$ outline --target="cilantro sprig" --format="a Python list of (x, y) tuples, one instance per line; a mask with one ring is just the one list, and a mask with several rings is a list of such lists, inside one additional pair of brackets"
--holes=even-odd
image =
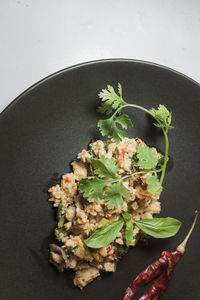
[[(103, 120), (99, 120), (98, 125), (99, 129), (103, 136), (107, 136), (112, 139), (117, 143), (119, 143), (125, 134), (123, 130), (117, 127), (117, 123), (121, 125), (123, 129), (127, 129), (133, 125), (128, 115), (121, 114), (122, 109), (126, 107), (131, 107), (142, 110), (151, 116), (155, 121), (153, 126), (159, 127), (163, 132), (165, 140), (165, 152), (160, 181), (161, 186), (163, 182), (167, 164), (169, 148), (168, 131), (174, 127), (171, 125), (172, 115), (165, 106), (160, 104), (157, 109), (155, 108), (147, 109), (141, 106), (134, 104), (130, 104), (125, 101), (122, 96), (122, 88), (120, 84), (118, 84), (118, 91), (119, 95), (115, 92), (114, 88), (109, 85), (108, 84), (107, 89), (103, 89), (99, 94), (99, 97), (102, 101), (101, 105), (97, 108), (97, 112), (109, 114), (113, 113), (111, 117), (107, 119)], [(140, 167), (142, 168), (142, 165), (145, 169), (145, 159)], [(121, 123), (116, 120), (122, 120)], [(156, 177), (153, 181), (155, 182)]]
[[(123, 180), (129, 177), (136, 175), (140, 175), (148, 173), (146, 180), (147, 186), (147, 190), (153, 195), (157, 194), (161, 192), (162, 188), (157, 178), (156, 173), (161, 171), (161, 169), (153, 169), (158, 164), (158, 160), (153, 154), (150, 149), (146, 150), (148, 154), (145, 159), (145, 170), (143, 166), (145, 154), (144, 156), (143, 150), (147, 148), (143, 147), (138, 151), (138, 160), (139, 170), (130, 174), (123, 176), (117, 174), (118, 170), (118, 166), (114, 159), (115, 158), (106, 158), (102, 155), (99, 160), (96, 158), (90, 159), (89, 163), (91, 164), (94, 169), (94, 173), (98, 176), (91, 176), (83, 178), (79, 181), (79, 189), (80, 193), (83, 193), (83, 196), (88, 199), (89, 202), (97, 202), (104, 198), (106, 202), (108, 209), (113, 209), (118, 207), (123, 204), (123, 199), (129, 199), (130, 195), (129, 191), (123, 184)], [(152, 177), (151, 173), (155, 174)], [(148, 151), (150, 151), (150, 155)]]

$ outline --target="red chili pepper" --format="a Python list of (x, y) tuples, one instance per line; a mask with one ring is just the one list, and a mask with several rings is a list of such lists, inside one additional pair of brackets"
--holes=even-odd
[(198, 212), (196, 210), (194, 220), (190, 230), (185, 239), (177, 248), (175, 252), (170, 252), (166, 251), (162, 252), (162, 257), (154, 262), (149, 266), (135, 278), (127, 289), (124, 295), (123, 300), (132, 300), (140, 288), (147, 284), (154, 279), (155, 280), (148, 290), (138, 299), (141, 300), (157, 300), (163, 295), (167, 288), (170, 282), (173, 271), (176, 265), (184, 253), (187, 242), (192, 232), (196, 222), (198, 216)]

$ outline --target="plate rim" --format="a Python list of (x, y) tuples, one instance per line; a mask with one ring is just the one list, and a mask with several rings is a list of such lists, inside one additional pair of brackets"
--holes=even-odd
[(99, 59), (78, 63), (74, 65), (69, 66), (54, 72), (42, 78), (35, 83), (30, 86), (22, 92), (7, 105), (0, 114), (0, 119), (7, 113), (8, 113), (10, 108), (14, 105), (27, 93), (44, 82), (58, 75), (71, 70), (94, 64), (96, 64), (108, 62), (126, 62), (143, 64), (153, 66), (158, 68), (159, 69), (163, 69), (171, 72), (188, 80), (199, 87), (200, 89), (200, 83), (188, 76), (183, 73), (165, 65), (149, 61), (136, 59), (126, 58), (108, 58), (106, 59)]

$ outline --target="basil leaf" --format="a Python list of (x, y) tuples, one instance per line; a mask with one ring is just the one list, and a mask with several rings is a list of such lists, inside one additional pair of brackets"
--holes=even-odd
[(125, 239), (126, 237), (126, 246), (129, 247), (131, 243), (133, 236), (133, 225), (132, 221), (130, 221), (126, 222)]
[(123, 219), (121, 217), (120, 219), (106, 226), (105, 226), (98, 230), (93, 233), (89, 238), (84, 241), (85, 245), (91, 248), (100, 248), (105, 247), (111, 243), (116, 238), (124, 223)]
[(146, 219), (134, 221), (137, 226), (143, 231), (147, 234), (156, 238), (167, 238), (175, 235), (178, 231), (179, 230), (182, 223), (178, 220), (173, 218), (168, 217), (166, 218), (160, 218)]
[(133, 225), (131, 215), (127, 212), (123, 212), (121, 213), (126, 223), (125, 237), (126, 239), (126, 246), (129, 247), (133, 237)]
[(131, 215), (127, 212), (122, 211), (121, 213), (123, 218), (125, 222), (127, 222), (131, 220)]

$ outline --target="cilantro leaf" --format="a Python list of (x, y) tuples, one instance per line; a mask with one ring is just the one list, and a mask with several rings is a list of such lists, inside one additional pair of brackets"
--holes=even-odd
[(90, 163), (91, 161), (92, 166), (95, 168), (94, 173), (100, 177), (101, 178), (107, 177), (112, 178), (116, 178), (117, 176), (116, 177), (118, 170), (118, 166), (115, 161), (113, 157), (109, 159), (102, 155), (100, 159), (95, 158), (91, 158)]
[(162, 192), (162, 188), (163, 189), (161, 184), (159, 180), (158, 179), (157, 175), (156, 174), (154, 175), (149, 175), (146, 177), (147, 191), (153, 195), (155, 195)]
[(120, 84), (118, 84), (118, 89), (119, 95), (117, 95), (117, 94), (112, 86), (108, 85), (107, 84), (107, 89), (103, 89), (99, 94), (99, 98), (102, 100), (102, 104), (97, 108), (97, 112), (102, 113), (110, 114), (111, 113), (113, 109), (117, 109), (121, 106), (127, 103), (122, 99), (122, 88)]
[(157, 120), (158, 123), (154, 123), (155, 126), (158, 127), (166, 127), (167, 129), (171, 129), (175, 127), (171, 126), (171, 121), (172, 117), (171, 112), (169, 112), (167, 108), (163, 105), (160, 104), (157, 109), (153, 108), (149, 110), (149, 111), (153, 117)]
[(117, 143), (119, 143), (124, 136), (125, 136), (124, 131), (120, 130), (117, 126), (117, 122), (119, 124), (125, 129), (129, 128), (133, 126), (131, 119), (125, 114), (123, 114), (113, 118), (112, 116), (111, 118), (104, 120), (99, 120), (98, 125), (102, 135), (105, 136), (107, 135), (109, 138), (113, 138), (113, 140)]
[(133, 224), (131, 216), (128, 212), (122, 212), (122, 214), (123, 218), (126, 223), (125, 235), (126, 241), (126, 246), (129, 247), (131, 243), (133, 236)]
[(126, 129), (134, 126), (133, 125), (133, 124), (131, 120), (128, 115), (124, 114), (117, 116), (114, 121), (117, 123), (119, 123), (122, 127), (122, 128)]
[(123, 185), (121, 181), (119, 181), (119, 182), (106, 188), (105, 194), (106, 194), (105, 200), (107, 201), (107, 205), (108, 209), (113, 209), (118, 207), (118, 206), (123, 204), (123, 197), (125, 198), (129, 198), (130, 194), (129, 190)]
[(137, 151), (138, 165), (140, 169), (151, 169), (155, 168), (158, 163), (158, 160), (150, 149), (144, 144), (140, 144), (138, 145), (137, 146)]
[(96, 177), (87, 177), (82, 179), (78, 182), (80, 183), (79, 188), (80, 193), (83, 193), (83, 196), (87, 198), (89, 202), (96, 202), (102, 199), (103, 197), (103, 189), (107, 183), (108, 182), (103, 180)]
[(109, 138), (113, 138), (114, 142), (119, 143), (124, 136), (125, 136), (124, 131), (121, 130), (117, 128), (115, 121), (114, 122), (113, 118), (109, 118), (109, 119), (104, 120), (100, 120), (99, 119), (98, 126), (102, 135), (104, 136), (108, 136)]

